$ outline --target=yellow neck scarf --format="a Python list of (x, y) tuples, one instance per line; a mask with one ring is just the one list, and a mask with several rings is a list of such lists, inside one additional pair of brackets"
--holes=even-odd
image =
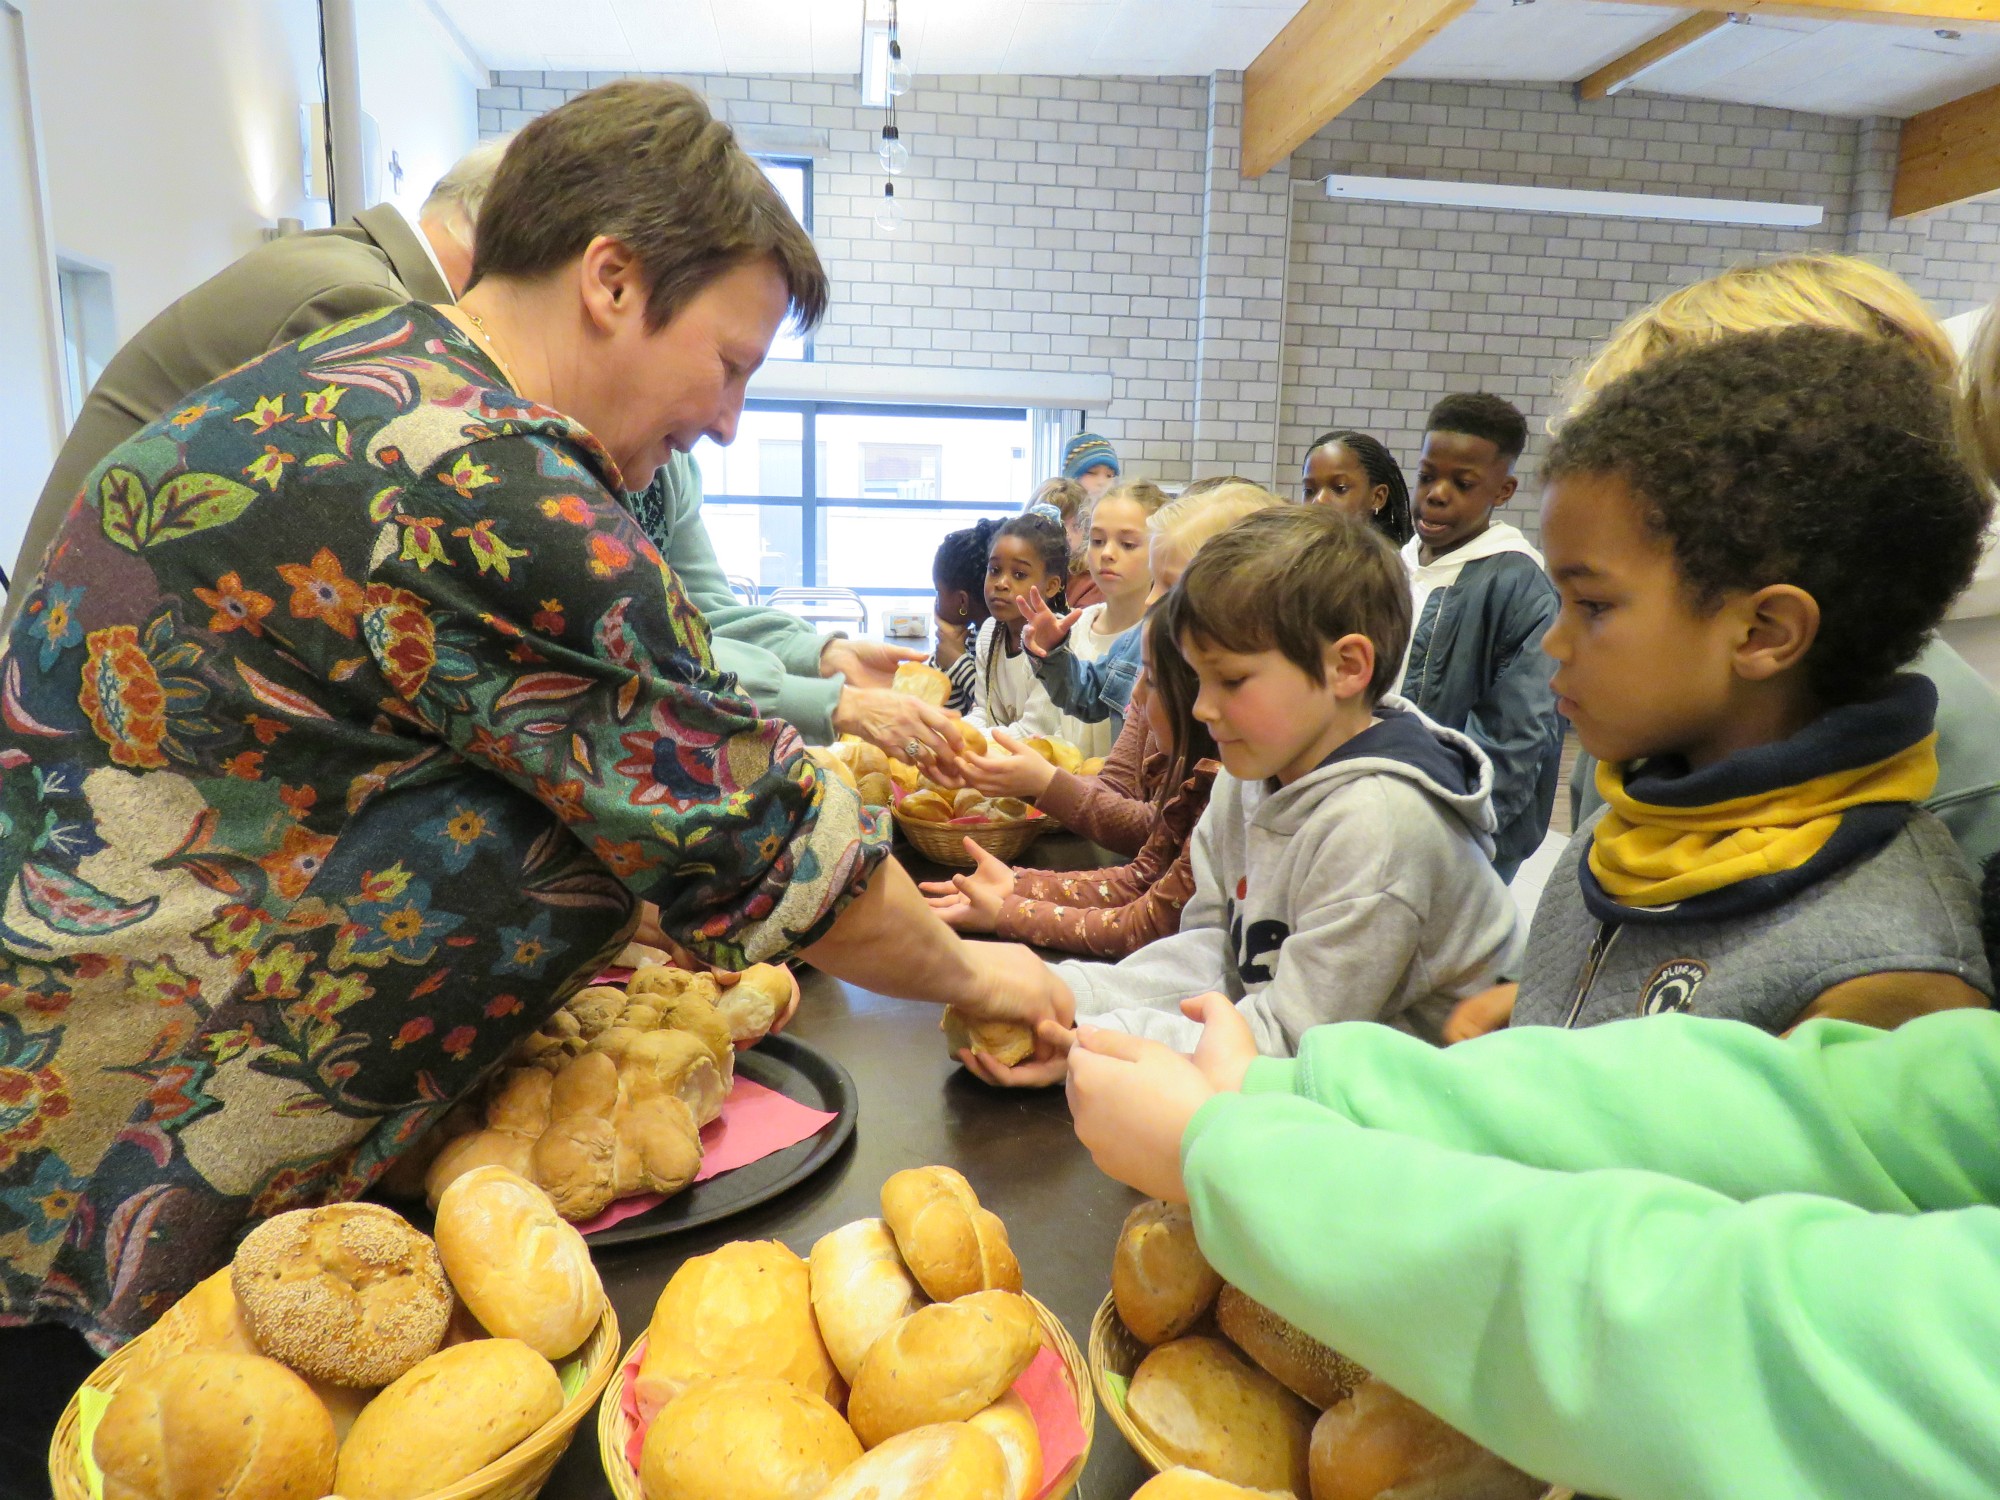
[(1664, 907), (1746, 881), (1797, 869), (1817, 855), (1839, 827), (1843, 812), (1868, 803), (1919, 803), (1933, 792), (1939, 774), (1934, 732), (1884, 759), (1761, 792), (1693, 807), (1674, 807), (1643, 801), (1626, 793), (1623, 767), (1599, 763), (1595, 783), (1608, 808), (1594, 830), (1588, 865), (1604, 893), (1625, 907)]

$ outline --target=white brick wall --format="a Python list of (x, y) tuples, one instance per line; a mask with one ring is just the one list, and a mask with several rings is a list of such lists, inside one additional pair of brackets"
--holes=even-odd
[[(1447, 390), (1488, 388), (1523, 407), (1534, 435), (1512, 519), (1534, 529), (1533, 465), (1564, 380), (1617, 322), (1666, 291), (1742, 259), (1800, 248), (1848, 249), (1886, 262), (1949, 314), (1985, 303), (2000, 283), (2000, 202), (1976, 202), (1893, 227), (1886, 216), (1897, 129), (1893, 121), (1862, 121), (1629, 93), (1580, 105), (1567, 87), (1394, 81), (1378, 86), (1294, 155), (1289, 169), (1246, 184), (1238, 173), (1241, 76), (1202, 78), (920, 77), (898, 112), (913, 163), (897, 184), (911, 227), (889, 240), (871, 222), (884, 180), (874, 153), (883, 113), (861, 106), (852, 77), (687, 77), (735, 127), (822, 132), (814, 157), (814, 236), (835, 284), (834, 308), (815, 341), (818, 359), (991, 368), (1058, 368), (1111, 374), (1114, 404), (1091, 424), (1117, 444), (1130, 472), (1174, 481), (1230, 470), (1292, 488), (1305, 442), (1330, 427), (1357, 427), (1382, 437), (1413, 474), (1425, 412)], [(1329, 202), (1315, 181), (1333, 170), (1822, 202), (1828, 223), (1811, 233)], [(611, 74), (498, 73), (480, 98), (483, 131), (510, 129)]]

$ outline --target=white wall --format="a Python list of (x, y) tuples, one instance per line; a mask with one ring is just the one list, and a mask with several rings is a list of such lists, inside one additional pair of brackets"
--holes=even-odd
[(260, 243), (263, 230), (282, 216), (310, 217), (301, 182), (301, 105), (318, 97), (317, 4), (303, 0), (24, 0), (57, 249), (110, 269), (120, 338), (129, 337), (166, 304)]
[[(392, 201), (413, 221), (435, 181), (479, 139), (477, 90), (487, 83), (486, 73), (424, 0), (355, 0), (362, 110), (375, 122), (373, 163), (369, 174), (375, 201)], [(392, 152), (404, 170), (399, 190), (388, 167)]]
[(54, 315), (54, 271), (44, 197), (35, 168), (33, 117), (25, 57), (23, 18), (8, 0), (0, 0), (0, 452), (7, 460), (0, 467), (0, 564), (16, 557), (27, 518), (55, 452), (62, 416), (57, 374), (60, 333)]

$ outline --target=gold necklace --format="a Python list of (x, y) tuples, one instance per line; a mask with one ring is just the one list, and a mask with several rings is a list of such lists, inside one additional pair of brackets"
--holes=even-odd
[(473, 330), (484, 343), (496, 366), (516, 394), (520, 394), (520, 382), (501, 353), (496, 342), (480, 316), (469, 308), (462, 305), (456, 305), (453, 310), (461, 314), (471, 323)]

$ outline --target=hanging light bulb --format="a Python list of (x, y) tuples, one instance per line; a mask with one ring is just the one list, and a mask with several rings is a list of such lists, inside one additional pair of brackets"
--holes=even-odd
[(905, 222), (902, 208), (896, 197), (893, 182), (885, 182), (882, 199), (874, 218), (875, 227), (882, 233), (892, 235), (900, 232)]
[(910, 153), (907, 147), (901, 141), (898, 127), (891, 122), (882, 128), (878, 154), (883, 168), (892, 175), (902, 173), (908, 165)]
[(905, 60), (896, 34), (892, 31), (888, 46), (889, 58), (887, 73), (887, 92), (892, 97), (899, 97), (909, 91), (913, 81), (913, 71)]

